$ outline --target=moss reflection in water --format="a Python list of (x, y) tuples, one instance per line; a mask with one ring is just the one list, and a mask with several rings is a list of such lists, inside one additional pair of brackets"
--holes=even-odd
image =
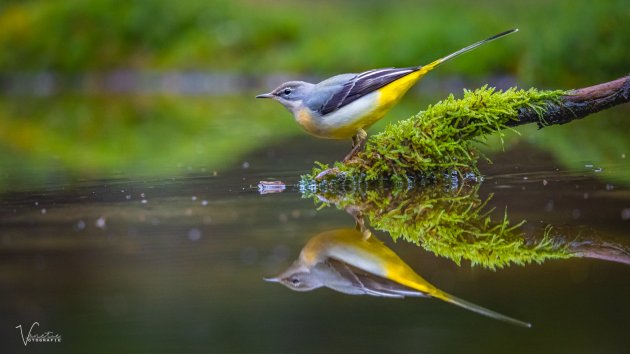
[(456, 181), (452, 184), (432, 184), (410, 188), (402, 186), (386, 189), (366, 189), (359, 186), (350, 186), (346, 189), (317, 189), (318, 185), (305, 180), (301, 183), (304, 196), (312, 198), (324, 206), (332, 204), (366, 220), (373, 228), (387, 232), (393, 240), (404, 239), (440, 256), (450, 259), (459, 265), (463, 259), (486, 268), (495, 269), (515, 264), (541, 263), (546, 260), (579, 257), (600, 258), (630, 264), (630, 249), (613, 241), (602, 241), (591, 231), (576, 228), (546, 226), (526, 235), (522, 227), (525, 221), (511, 222), (505, 210), (503, 218), (494, 221), (490, 216), (491, 212), (486, 206), (490, 198), (483, 199), (477, 194), (480, 184), (472, 181), (460, 183)]

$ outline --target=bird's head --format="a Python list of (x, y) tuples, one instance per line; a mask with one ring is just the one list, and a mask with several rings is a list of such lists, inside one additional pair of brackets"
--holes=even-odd
[(319, 278), (314, 274), (311, 271), (308, 267), (304, 266), (298, 262), (296, 262), (282, 273), (275, 277), (268, 278), (264, 278), (264, 281), (280, 283), (292, 290), (301, 292), (310, 291), (323, 286), (323, 284)]
[(282, 84), (271, 92), (256, 96), (256, 98), (270, 98), (276, 100), (292, 112), (298, 109), (302, 104), (302, 103), (314, 86), (313, 84), (301, 81), (290, 81)]

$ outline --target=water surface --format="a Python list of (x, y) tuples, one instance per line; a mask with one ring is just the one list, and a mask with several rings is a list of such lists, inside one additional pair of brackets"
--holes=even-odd
[[(174, 154), (178, 140), (152, 140), (150, 154), (123, 147), (130, 153), (85, 165), (90, 158), (69, 161), (81, 153), (82, 146), (71, 133), (68, 138), (75, 148), (64, 156), (65, 144), (48, 142), (30, 150), (19, 148), (4, 139), (3, 188), (0, 204), (0, 305), (1, 343), (11, 352), (182, 352), (486, 352), (623, 352), (630, 345), (627, 322), (630, 317), (630, 268), (625, 264), (596, 259), (575, 257), (490, 271), (462, 261), (462, 266), (401, 240), (394, 243), (382, 230), (375, 234), (421, 275), (445, 291), (484, 306), (533, 323), (531, 330), (511, 326), (432, 299), (390, 299), (344, 295), (325, 289), (300, 294), (261, 279), (278, 273), (293, 261), (308, 238), (327, 230), (354, 226), (353, 217), (334, 207), (322, 207), (302, 196), (297, 185), (301, 174), (308, 172), (314, 160), (329, 162), (344, 155), (347, 145), (306, 138), (287, 124), (280, 132), (260, 131), (241, 137), (232, 134), (233, 155), (218, 138), (236, 130), (221, 116), (197, 131), (190, 125), (190, 134), (202, 147)], [(491, 142), (493, 164), (481, 165), (485, 178), (478, 192), (481, 199), (494, 194), (487, 206), (496, 220), (506, 212), (515, 223), (525, 219), (524, 231), (549, 224), (574, 231), (570, 236), (591, 232), (622, 245), (630, 246), (630, 160), (627, 142), (604, 144), (605, 138), (567, 144), (567, 139), (595, 126), (624, 120), (628, 110), (619, 110), (608, 116), (599, 116), (569, 125), (509, 137), (503, 149)], [(165, 103), (138, 111), (135, 102), (129, 125), (142, 132), (141, 111), (150, 119), (162, 108), (179, 119), (196, 116), (188, 105)], [(22, 343), (17, 326), (29, 327), (35, 321), (40, 323), (38, 334), (47, 329), (62, 336), (62, 343)], [(283, 193), (260, 195), (256, 187), (260, 180), (281, 180), (288, 185)], [(224, 110), (242, 126), (248, 121), (228, 107)], [(256, 122), (288, 118), (287, 116), (247, 117)], [(75, 101), (68, 111), (61, 102), (57, 109), (68, 114), (76, 113)], [(108, 151), (87, 139), (85, 149)], [(126, 140), (115, 135), (108, 140), (112, 147)], [(106, 106), (87, 106), (88, 112), (99, 112)], [(564, 150), (549, 148), (554, 142), (568, 146)], [(95, 113), (89, 113), (84, 120), (102, 119)], [(607, 149), (589, 149), (599, 143)], [(10, 148), (19, 155), (9, 157)]]

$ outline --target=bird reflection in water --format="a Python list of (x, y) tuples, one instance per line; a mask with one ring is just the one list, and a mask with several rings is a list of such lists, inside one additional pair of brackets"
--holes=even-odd
[(518, 320), (463, 300), (438, 289), (420, 276), (395, 253), (374, 236), (366, 229), (362, 232), (349, 228), (327, 231), (312, 237), (302, 249), (298, 259), (286, 270), (277, 276), (264, 279), (267, 281), (280, 283), (295, 291), (309, 291), (322, 287), (326, 287), (345, 294), (356, 295), (367, 295), (394, 298), (417, 297), (433, 297), (498, 320), (525, 327), (531, 327), (530, 323)]

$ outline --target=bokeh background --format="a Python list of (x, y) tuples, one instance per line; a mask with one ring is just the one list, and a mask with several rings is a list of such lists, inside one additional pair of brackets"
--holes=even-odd
[[(244, 155), (266, 145), (297, 137), (308, 140), (280, 105), (252, 99), (255, 93), (266, 92), (285, 79), (319, 80), (338, 73), (360, 71), (378, 67), (415, 65), (429, 62), (458, 48), (509, 28), (520, 27), (520, 32), (448, 63), (426, 77), (389, 117), (389, 121), (407, 117), (449, 93), (460, 94), (463, 87), (473, 88), (485, 83), (502, 88), (510, 86), (567, 89), (608, 81), (627, 74), (630, 32), (625, 29), (630, 13), (627, 1), (474, 1), (327, 1), (309, 2), (205, 0), (170, 1), (156, 0), (121, 2), (110, 0), (78, 1), (5, 1), (0, 2), (0, 167), (0, 188), (13, 188), (33, 182), (70, 181), (89, 176), (155, 176), (187, 173), (189, 168), (217, 170), (239, 161)], [(543, 147), (563, 156), (575, 152), (575, 142), (585, 151), (607, 159), (606, 145), (628, 143), (619, 125), (628, 126), (627, 119), (601, 122), (597, 120), (572, 127), (569, 137), (559, 130), (541, 138)], [(339, 144), (340, 155), (347, 148)]]

